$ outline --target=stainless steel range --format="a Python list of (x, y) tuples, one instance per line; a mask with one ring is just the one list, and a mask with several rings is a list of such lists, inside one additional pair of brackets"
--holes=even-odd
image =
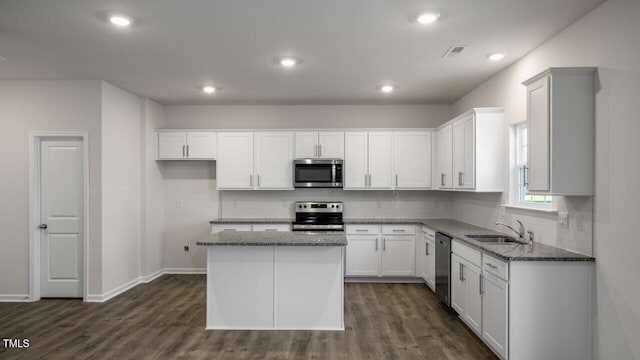
[(292, 231), (344, 231), (343, 214), (343, 202), (295, 202), (296, 218), (292, 225)]

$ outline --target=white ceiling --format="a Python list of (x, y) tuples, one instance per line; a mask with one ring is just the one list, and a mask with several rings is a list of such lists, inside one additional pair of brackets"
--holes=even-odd
[[(134, 1), (72, 0), (0, 0), (0, 56), (8, 59), (0, 63), (0, 79), (102, 79), (142, 96), (167, 104), (386, 103), (451, 103), (600, 4), (602, 0), (324, 0), (138, 0)], [(116, 28), (100, 19), (108, 12), (121, 12), (136, 19), (135, 26), (125, 29)], [(418, 13), (432, 8), (442, 13), (440, 20), (430, 26), (420, 26), (410, 20)], [(294, 69), (280, 69), (273, 60), (280, 55), (293, 55), (303, 60), (302, 64)], [(456, 59), (442, 59), (442, 55), (451, 45), (469, 45)], [(207, 82), (221, 87), (223, 91), (206, 97), (198, 88)], [(381, 94), (375, 87), (388, 82), (399, 86), (394, 94)], [(486, 54), (503, 51), (508, 56), (501, 62), (488, 62)]]

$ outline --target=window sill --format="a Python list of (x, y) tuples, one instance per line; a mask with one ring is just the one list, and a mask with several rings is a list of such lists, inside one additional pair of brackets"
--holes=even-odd
[(551, 214), (559, 213), (557, 209), (549, 208), (543, 208), (529, 207), (520, 205), (502, 204), (504, 205), (500, 205), (505, 208), (521, 210), (537, 212), (541, 212)]

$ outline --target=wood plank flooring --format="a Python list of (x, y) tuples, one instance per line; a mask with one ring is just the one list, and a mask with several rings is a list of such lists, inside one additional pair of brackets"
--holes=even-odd
[(490, 350), (456, 319), (442, 308), (433, 293), (422, 284), (345, 284), (345, 332), (307, 331), (205, 331), (205, 275), (166, 275), (148, 284), (141, 285), (105, 303), (84, 303), (78, 300), (47, 299), (34, 303), (0, 303), (0, 338), (29, 338), (31, 347), (24, 349), (7, 349), (0, 342), (0, 359), (346, 359), (496, 359)]

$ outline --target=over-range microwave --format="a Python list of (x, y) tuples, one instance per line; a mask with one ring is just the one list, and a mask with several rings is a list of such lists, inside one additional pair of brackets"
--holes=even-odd
[(343, 188), (343, 159), (297, 159), (293, 161), (293, 176), (295, 188)]

